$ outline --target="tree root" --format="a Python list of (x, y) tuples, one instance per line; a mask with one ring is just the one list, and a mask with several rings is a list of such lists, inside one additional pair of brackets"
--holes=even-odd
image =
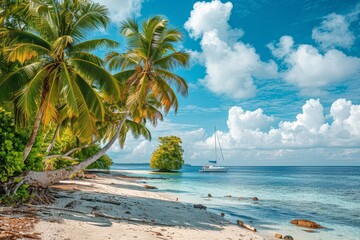
[(55, 201), (55, 199), (53, 195), (52, 195), (47, 187), (43, 188), (44, 187), (29, 187), (28, 190), (31, 198), (30, 199), (28, 203), (34, 205), (49, 205)]

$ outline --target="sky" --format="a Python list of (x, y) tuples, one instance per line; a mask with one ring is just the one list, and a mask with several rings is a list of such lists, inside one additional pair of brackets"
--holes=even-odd
[(181, 137), (183, 144), (185, 162), (194, 165), (205, 165), (208, 160), (214, 159), (214, 130), (215, 126), (223, 151), (225, 160), (218, 163), (224, 165), (260, 166), (273, 165), (297, 166), (304, 165), (360, 165), (360, 1), (348, 0), (286, 0), (229, 0), (198, 1), (186, 0), (95, 0), (108, 7), (112, 21), (111, 27), (103, 31), (88, 33), (93, 37), (107, 37), (118, 41), (122, 44), (118, 51), (123, 51), (126, 47), (124, 40), (119, 34), (119, 24), (128, 17), (134, 17), (140, 21), (155, 15), (165, 16), (171, 25), (179, 28), (184, 36), (184, 42), (177, 47), (191, 53), (191, 63), (188, 68), (175, 71), (188, 81), (190, 95), (186, 98), (179, 97), (179, 109), (177, 114), (171, 112), (155, 127), (149, 126), (153, 138), (151, 142), (141, 139), (134, 139), (130, 134), (123, 150), (116, 144), (107, 152), (116, 163), (144, 163), (149, 161), (158, 144), (157, 137), (162, 136), (174, 135)]

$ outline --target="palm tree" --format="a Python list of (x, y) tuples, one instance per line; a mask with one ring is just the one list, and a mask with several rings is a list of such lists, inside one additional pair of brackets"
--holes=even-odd
[(125, 103), (125, 107), (140, 117), (144, 112), (143, 110), (146, 105), (146, 101), (151, 97), (160, 103), (166, 115), (172, 106), (176, 112), (178, 108), (178, 103), (176, 94), (172, 88), (173, 85), (182, 96), (188, 95), (188, 87), (185, 80), (181, 77), (172, 72), (176, 67), (186, 67), (189, 62), (189, 54), (184, 51), (176, 51), (176, 44), (180, 43), (182, 35), (179, 30), (169, 26), (167, 20), (159, 16), (155, 16), (143, 22), (141, 26), (132, 18), (124, 22), (121, 27), (121, 34), (127, 39), (127, 43), (129, 50), (123, 54), (115, 52), (111, 53), (106, 57), (110, 70), (120, 70), (122, 71), (114, 75), (118, 82), (127, 84), (129, 89), (128, 96)]
[[(31, 31), (24, 31), (16, 29), (2, 29), (0, 35), (3, 39), (5, 45), (3, 49), (6, 59), (10, 62), (17, 62), (24, 65), (0, 80), (0, 101), (12, 99), (16, 104), (17, 119), (22, 119), (25, 123), (36, 114), (29, 141), (25, 148), (23, 160), (25, 161), (33, 145), (41, 124), (45, 126), (52, 122), (57, 122), (60, 116), (66, 116), (70, 118), (76, 118), (75, 127), (84, 142), (90, 142), (97, 133), (96, 122), (103, 120), (105, 114), (103, 100), (111, 103), (119, 99), (120, 91), (116, 80), (103, 66), (103, 61), (91, 52), (101, 46), (112, 47), (118, 46), (117, 42), (107, 39), (86, 40), (86, 32), (95, 28), (106, 27), (109, 21), (106, 8), (98, 4), (72, 0), (64, 1), (54, 0), (30, 1), (26, 4), (22, 4)], [(60, 107), (63, 112), (59, 112)]]
[[(109, 140), (101, 150), (95, 154), (85, 159), (70, 169), (61, 169), (45, 172), (38, 172), (30, 171), (23, 175), (21, 183), (46, 186), (67, 178), (78, 171), (88, 166), (104, 155), (109, 148), (119, 139), (122, 143), (128, 129), (134, 129), (136, 134), (147, 134), (144, 124), (148, 121), (153, 124), (162, 119), (161, 109), (167, 114), (172, 106), (177, 112), (178, 104), (176, 93), (172, 88), (174, 85), (181, 95), (186, 96), (188, 88), (184, 79), (172, 72), (177, 66), (187, 66), (189, 58), (188, 54), (182, 51), (176, 51), (176, 44), (181, 41), (181, 35), (178, 30), (168, 27), (167, 20), (160, 17), (155, 17), (143, 22), (141, 30), (134, 20), (129, 20), (124, 23), (121, 28), (121, 32), (128, 40), (128, 46), (130, 50), (123, 54), (113, 53), (107, 58), (111, 69), (121, 69), (121, 71), (113, 76), (117, 81), (117, 89), (119, 89), (120, 96), (112, 106), (110, 117), (112, 124), (110, 129), (99, 134), (104, 138)], [(136, 128), (135, 123), (138, 124)]]

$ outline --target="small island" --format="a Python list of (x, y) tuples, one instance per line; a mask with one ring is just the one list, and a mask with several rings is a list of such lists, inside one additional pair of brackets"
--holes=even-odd
[(175, 172), (180, 169), (181, 169), (184, 164), (183, 155), (184, 150), (181, 146), (182, 141), (179, 137), (173, 136), (168, 136), (164, 137), (159, 137), (160, 144), (153, 154), (149, 164), (152, 169), (158, 169), (157, 172)]

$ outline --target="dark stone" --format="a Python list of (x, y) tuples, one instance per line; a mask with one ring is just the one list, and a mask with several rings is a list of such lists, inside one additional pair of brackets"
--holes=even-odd
[(225, 215), (225, 213), (221, 213), (221, 217), (224, 217)]
[(209, 193), (208, 192), (208, 197), (211, 198), (213, 196)]
[(253, 197), (252, 199), (253, 201), (257, 201), (260, 200), (256, 197)]
[(201, 204), (194, 204), (193, 207), (195, 208), (202, 209), (206, 209), (206, 206), (205, 206)]
[(64, 207), (70, 209), (74, 209), (77, 204), (78, 206), (79, 202), (75, 200), (70, 202)]
[(157, 187), (148, 185), (143, 186), (147, 189), (159, 189)]
[(292, 236), (287, 235), (286, 237), (285, 235), (283, 239), (286, 240), (294, 240)]
[(130, 211), (126, 211), (125, 214), (131, 214)]

